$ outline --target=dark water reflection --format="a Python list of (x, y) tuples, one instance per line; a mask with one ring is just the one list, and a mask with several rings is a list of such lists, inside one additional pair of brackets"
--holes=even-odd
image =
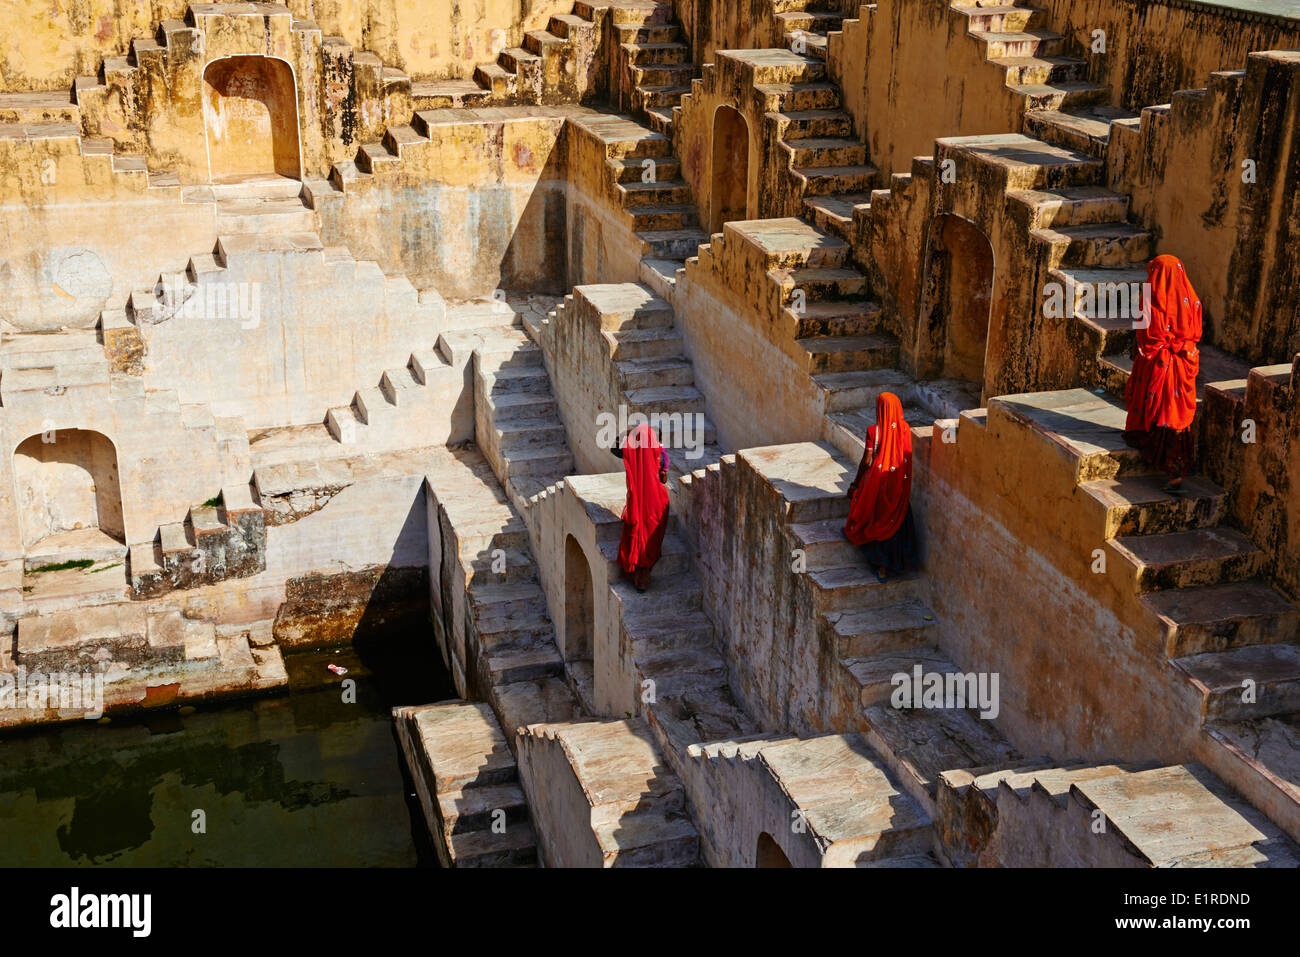
[[(0, 737), (0, 865), (237, 866), (436, 866), (394, 736), (390, 708), (397, 703), (422, 703), (452, 696), (439, 661), (412, 661), (399, 653), (369, 654), (350, 649), (285, 656), (293, 690), (283, 695), (112, 720), (109, 724), (82, 723)], [(355, 683), (355, 703), (345, 702), (341, 679), (326, 669), (330, 661), (346, 667)], [(197, 810), (206, 818), (206, 833), (193, 833)]]

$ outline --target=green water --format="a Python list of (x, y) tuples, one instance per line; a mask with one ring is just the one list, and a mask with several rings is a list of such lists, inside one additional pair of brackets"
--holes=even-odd
[[(366, 655), (350, 649), (285, 656), (293, 690), (286, 694), (113, 719), (105, 724), (87, 722), (0, 736), (0, 866), (436, 866), (396, 743), (390, 711), (394, 704), (424, 703), (452, 696), (440, 661), (429, 655)], [(325, 668), (330, 661), (348, 668), (355, 685), (355, 702), (344, 701), (343, 681)]]

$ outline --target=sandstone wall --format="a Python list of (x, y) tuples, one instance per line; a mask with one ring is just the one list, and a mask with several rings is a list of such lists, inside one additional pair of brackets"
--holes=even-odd
[[(444, 0), (286, 0), (295, 19), (314, 20), (325, 34), (342, 36), (357, 49), (370, 51), (416, 78), (468, 77), (478, 63), (492, 62), (501, 48), (520, 45), (526, 30), (544, 29), (552, 15), (572, 12), (573, 0), (483, 0), (471, 5)], [(34, 5), (23, 0), (6, 0), (0, 7), (0, 51), (0, 87), (11, 89), (69, 89), (75, 76), (96, 74), (104, 56), (125, 55), (135, 38), (152, 38), (163, 19), (183, 19), (190, 4), (187, 0), (147, 0), (125, 4), (107, 0), (65, 0), (53, 5)]]
[(390, 273), (403, 272), (419, 289), (434, 287), (447, 299), (471, 299), (505, 288), (562, 294), (566, 289), (566, 241), (571, 191), (566, 153), (569, 134), (564, 110), (539, 108), (535, 111), (486, 111), (482, 118), (435, 110), (427, 128), (429, 142), (403, 148), (400, 163), (365, 182), (350, 182), (342, 194), (322, 189), (315, 201), (326, 243), (346, 245), (359, 258), (376, 260)]

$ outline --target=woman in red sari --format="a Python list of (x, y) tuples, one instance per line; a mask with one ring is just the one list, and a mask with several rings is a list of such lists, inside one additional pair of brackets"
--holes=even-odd
[(912, 461), (912, 436), (903, 414), (902, 403), (895, 394), (884, 392), (877, 399), (877, 424), (867, 429), (865, 451), (856, 476), (848, 491), (850, 510), (843, 532), (850, 542), (861, 546), (879, 581), (886, 582), (889, 574), (898, 575), (917, 566), (916, 534), (910, 504)]
[(1199, 370), (1199, 352), (1197, 346), (1202, 334), (1202, 306), (1186, 275), (1183, 265), (1176, 257), (1161, 254), (1148, 265), (1148, 310), (1146, 327), (1137, 329), (1133, 366), (1125, 391), (1127, 418), (1124, 437), (1127, 444), (1139, 450), (1147, 464), (1170, 477), (1164, 490), (1180, 494), (1182, 478), (1192, 470), (1195, 459), (1195, 442), (1192, 427), (1196, 409), (1196, 380)]
[(622, 517), (623, 529), (618, 554), (619, 563), (624, 572), (631, 575), (636, 589), (642, 593), (646, 590), (653, 566), (658, 559), (667, 524), (669, 500), (666, 487), (667, 473), (667, 455), (648, 424), (640, 424), (628, 435), (622, 447), (613, 451), (625, 462), (627, 497)]

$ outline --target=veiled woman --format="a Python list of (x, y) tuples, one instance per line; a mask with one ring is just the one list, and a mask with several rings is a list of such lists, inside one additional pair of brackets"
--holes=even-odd
[(630, 575), (637, 590), (644, 593), (649, 583), (651, 571), (658, 558), (667, 525), (669, 501), (667, 489), (667, 455), (650, 426), (642, 423), (627, 435), (622, 448), (613, 450), (625, 463), (627, 498), (622, 516), (623, 528), (618, 554), (619, 566)]
[(865, 451), (856, 476), (848, 491), (850, 510), (843, 532), (851, 543), (861, 546), (879, 581), (886, 582), (889, 575), (898, 575), (915, 568), (917, 563), (916, 533), (910, 506), (912, 467), (912, 435), (904, 418), (902, 403), (894, 393), (884, 392), (877, 399), (877, 423), (867, 429)]
[(1139, 450), (1146, 464), (1170, 477), (1164, 491), (1182, 494), (1181, 480), (1192, 470), (1195, 460), (1195, 441), (1192, 429), (1196, 408), (1196, 380), (1199, 370), (1199, 342), (1202, 332), (1202, 307), (1181, 262), (1174, 256), (1160, 255), (1148, 264), (1148, 310), (1146, 326), (1137, 330), (1132, 371), (1125, 392), (1127, 416), (1124, 438), (1127, 444)]

